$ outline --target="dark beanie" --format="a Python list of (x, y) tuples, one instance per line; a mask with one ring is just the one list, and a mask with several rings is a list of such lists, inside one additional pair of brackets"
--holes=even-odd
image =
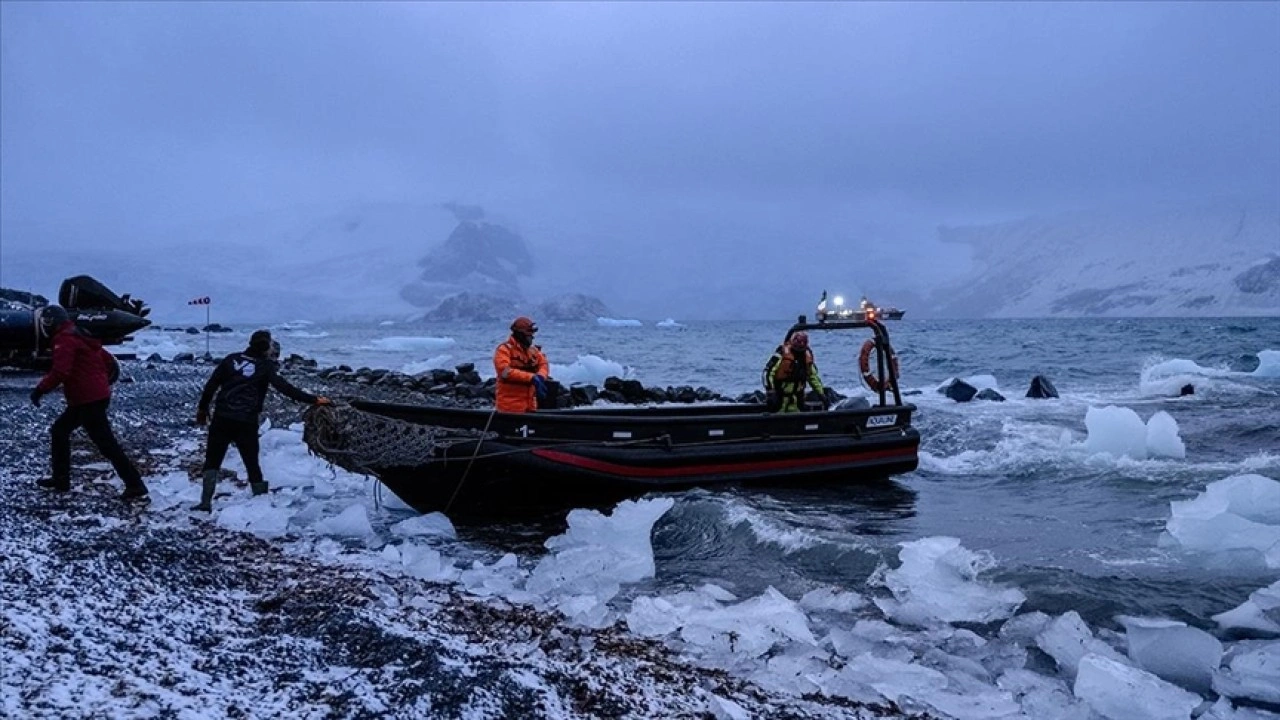
[(270, 332), (266, 330), (257, 330), (250, 337), (249, 344), (249, 348), (262, 353), (266, 353), (270, 347), (272, 339)]

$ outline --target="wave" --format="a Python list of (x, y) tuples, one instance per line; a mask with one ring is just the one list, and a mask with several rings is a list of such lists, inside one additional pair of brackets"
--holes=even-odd
[(451, 337), (405, 336), (394, 336), (374, 340), (363, 349), (369, 349), (390, 352), (432, 352), (454, 347), (457, 342)]

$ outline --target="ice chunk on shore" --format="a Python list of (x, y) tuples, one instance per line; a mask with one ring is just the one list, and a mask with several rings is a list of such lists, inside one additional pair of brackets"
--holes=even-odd
[(1055, 660), (1058, 666), (1069, 679), (1076, 676), (1081, 658), (1087, 655), (1092, 654), (1122, 662), (1121, 656), (1106, 643), (1094, 637), (1092, 631), (1077, 612), (1069, 611), (1048, 622), (1036, 637), (1036, 645)]
[(1146, 440), (1147, 452), (1150, 457), (1185, 459), (1186, 455), (1185, 445), (1179, 435), (1179, 427), (1174, 419), (1167, 412), (1159, 411), (1148, 420), (1146, 428)]
[(1203, 701), (1201, 697), (1165, 681), (1148, 672), (1096, 654), (1088, 654), (1081, 659), (1074, 687), (1075, 694), (1089, 705), (1094, 711), (1110, 720), (1190, 720), (1191, 714)]
[(605, 604), (619, 592), (621, 584), (637, 582), (654, 575), (655, 568), (651, 539), (653, 524), (675, 504), (671, 497), (651, 500), (625, 501), (616, 506), (611, 517), (592, 510), (577, 509), (568, 514), (568, 531), (545, 542), (552, 553), (541, 560), (531, 573), (526, 585), (528, 592), (551, 596), (555, 605), (571, 619), (595, 627), (605, 622)]
[(575, 362), (565, 365), (554, 363), (550, 366), (551, 375), (564, 385), (571, 385), (576, 383), (600, 385), (609, 377), (617, 377), (625, 379), (631, 378), (633, 374), (632, 369), (614, 361), (605, 359), (595, 355), (589, 354), (578, 356)]
[(893, 593), (893, 599), (878, 598), (874, 601), (886, 614), (904, 623), (924, 626), (940, 622), (987, 622), (1010, 617), (1026, 599), (1021, 591), (978, 581), (979, 574), (996, 565), (989, 553), (973, 552), (961, 546), (959, 539), (950, 537), (930, 537), (901, 544), (900, 559), (902, 564), (896, 569), (884, 571), (876, 579)]
[(1280, 641), (1273, 641), (1239, 653), (1232, 658), (1228, 668), (1220, 671), (1214, 678), (1213, 687), (1217, 692), (1232, 698), (1243, 698), (1255, 701), (1273, 704), (1280, 704)]
[(337, 515), (320, 520), (314, 526), (317, 533), (339, 537), (362, 538), (371, 537), (374, 533), (364, 504), (353, 504)]
[(672, 318), (668, 318), (655, 324), (656, 326), (662, 328), (680, 328), (685, 326)]
[(227, 529), (249, 533), (266, 538), (277, 538), (285, 535), (293, 513), (286, 508), (273, 506), (269, 495), (261, 495), (245, 501), (232, 503), (219, 511), (215, 505), (216, 524)]
[(1198, 692), (1210, 691), (1214, 673), (1222, 662), (1223, 644), (1216, 638), (1204, 631), (1176, 621), (1129, 617), (1119, 617), (1126, 628), (1129, 658), (1140, 668), (1152, 673), (1165, 680)]
[(1255, 474), (1233, 476), (1211, 483), (1201, 495), (1191, 500), (1171, 502), (1171, 517), (1166, 526), (1166, 536), (1187, 550), (1222, 556), (1227, 562), (1260, 563), (1272, 568), (1280, 568), (1280, 482)]
[(1263, 350), (1258, 353), (1259, 363), (1258, 368), (1253, 371), (1253, 375), (1259, 377), (1280, 377), (1280, 351), (1276, 350)]
[(457, 536), (455, 528), (447, 516), (439, 512), (434, 512), (429, 514), (412, 517), (397, 523), (391, 527), (392, 534), (403, 537), (426, 536), (437, 536), (455, 540)]
[(1280, 635), (1280, 580), (1271, 585), (1253, 592), (1246, 601), (1236, 608), (1213, 616), (1213, 620), (1226, 630), (1245, 630), (1267, 635)]
[(1094, 454), (1104, 453), (1117, 457), (1127, 457), (1140, 460), (1152, 457), (1185, 459), (1185, 446), (1179, 435), (1179, 428), (1175, 420), (1165, 411), (1158, 412), (1145, 424), (1131, 408), (1110, 406), (1099, 408), (1091, 407), (1087, 410), (1085, 420), (1087, 435), (1084, 445), (1087, 452)]

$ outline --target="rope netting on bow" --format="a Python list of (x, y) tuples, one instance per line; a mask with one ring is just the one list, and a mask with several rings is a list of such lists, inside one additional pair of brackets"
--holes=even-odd
[(498, 437), (496, 433), (412, 423), (359, 410), (349, 405), (314, 406), (305, 413), (304, 441), (313, 453), (344, 469), (361, 474), (375, 474), (372, 468), (417, 466), (437, 456), (437, 451), (459, 443)]

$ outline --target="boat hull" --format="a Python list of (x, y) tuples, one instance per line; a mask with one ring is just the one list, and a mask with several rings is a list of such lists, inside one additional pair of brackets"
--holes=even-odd
[(621, 410), (563, 411), (521, 415), (358, 403), (383, 415), (449, 427), (479, 429), (487, 426), (498, 435), (487, 440), (461, 442), (414, 466), (369, 468), (391, 492), (419, 512), (554, 506), (588, 506), (657, 491), (732, 485), (782, 486), (865, 483), (912, 471), (918, 464), (919, 433), (909, 425), (912, 406), (780, 415), (760, 412), (758, 407), (693, 406)]

